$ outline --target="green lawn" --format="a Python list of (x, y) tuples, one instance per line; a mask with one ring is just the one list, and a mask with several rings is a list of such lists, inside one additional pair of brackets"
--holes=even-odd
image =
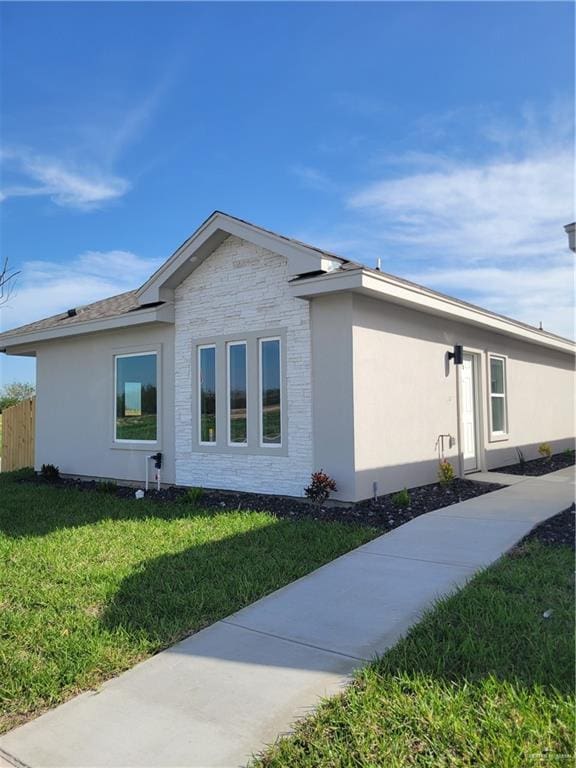
[(374, 529), (335, 524), (279, 520), (265, 513), (196, 511), (186, 504), (162, 505), (147, 501), (121, 500), (108, 494), (68, 490), (17, 483), (12, 476), (0, 474), (0, 732), (78, 692), (94, 686), (162, 648), (273, 591), (378, 534)]
[(138, 416), (131, 416), (117, 417), (116, 422), (116, 438), (127, 440), (155, 440), (157, 435), (157, 418), (156, 414), (146, 414)]
[[(431, 768), (487, 767), (504, 768), (544, 765), (574, 765), (574, 631), (573, 554), (569, 549), (534, 543), (524, 546), (519, 555), (507, 557), (482, 574), (457, 595), (439, 604), (409, 635), (379, 661), (363, 670), (343, 695), (322, 705), (320, 709), (256, 763), (261, 768), (403, 768), (410, 765)], [(547, 609), (554, 610), (549, 619), (542, 618)]]

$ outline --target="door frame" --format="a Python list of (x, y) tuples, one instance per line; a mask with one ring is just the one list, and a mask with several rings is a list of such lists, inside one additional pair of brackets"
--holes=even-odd
[(476, 455), (476, 469), (464, 470), (463, 441), (462, 418), (462, 388), (460, 366), (457, 367), (457, 390), (458, 450), (460, 474), (461, 478), (472, 473), (486, 470), (485, 460), (483, 394), (482, 396), (483, 368), (485, 356), (483, 350), (464, 347), (463, 355), (471, 357), (473, 370), (474, 406)]

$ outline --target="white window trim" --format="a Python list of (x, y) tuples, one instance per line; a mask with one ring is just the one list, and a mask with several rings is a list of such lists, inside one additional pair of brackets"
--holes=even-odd
[[(269, 337), (260, 337), (258, 340), (258, 366), (259, 370), (258, 377), (258, 382), (259, 389), (258, 393), (259, 429), (259, 447), (274, 450), (283, 448), (284, 435), (283, 414), (283, 409), (284, 405), (282, 392), (283, 388), (282, 349), (282, 339), (279, 335)], [(280, 385), (279, 389), (280, 401), (280, 421), (281, 439), (279, 443), (265, 443), (263, 439), (263, 377), (262, 354), (263, 343), (270, 341), (279, 341), (279, 377)]]
[[(248, 446), (248, 426), (249, 422), (248, 407), (248, 349), (247, 342), (243, 340), (226, 342), (226, 409), (227, 431), (227, 445), (231, 448), (244, 448)], [(245, 350), (246, 370), (245, 380), (246, 400), (246, 440), (243, 442), (232, 442), (230, 396), (231, 392), (230, 383), (230, 351), (233, 346), (243, 346)]]
[[(114, 371), (113, 369), (114, 383), (113, 412), (113, 441), (115, 444), (128, 445), (147, 445), (154, 446), (159, 443), (160, 417), (160, 402), (159, 371), (159, 356), (157, 351), (153, 350), (146, 350), (139, 352), (114, 354)], [(117, 363), (118, 359), (132, 357), (143, 357), (146, 356), (154, 356), (156, 359), (156, 439), (150, 440), (136, 439), (138, 440), (117, 438), (116, 434), (117, 424), (117, 381), (118, 377), (117, 368)]]
[(216, 344), (202, 344), (197, 346), (197, 375), (198, 401), (197, 405), (198, 411), (197, 415), (198, 419), (198, 444), (207, 447), (216, 447), (218, 431), (217, 414), (217, 409), (215, 412), (215, 439), (212, 441), (202, 441), (201, 437), (202, 433), (202, 401), (201, 392), (202, 394), (201, 375), (202, 371), (201, 366), (201, 353), (203, 349), (214, 349), (215, 359), (215, 399), (216, 397), (218, 383), (217, 379), (218, 375), (216, 355)]
[[(490, 433), (490, 441), (508, 440), (509, 435), (508, 406), (507, 360), (507, 356), (498, 354), (488, 353), (488, 372), (489, 415)], [(503, 383), (504, 393), (493, 393), (492, 389), (491, 364), (492, 360), (498, 360), (502, 362), (503, 366)], [(493, 430), (492, 402), (492, 398), (499, 398), (503, 400), (504, 406), (504, 430)]]

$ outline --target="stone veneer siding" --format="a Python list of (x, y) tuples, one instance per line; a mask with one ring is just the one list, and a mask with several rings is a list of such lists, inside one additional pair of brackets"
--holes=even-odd
[[(289, 294), (286, 259), (231, 235), (175, 290), (175, 396), (176, 484), (301, 496), (312, 471), (311, 337), (310, 330), (310, 309), (307, 301), (293, 297)], [(287, 402), (283, 403), (287, 411), (288, 455), (248, 454), (234, 455), (232, 447), (224, 453), (195, 451), (192, 438), (192, 408), (197, 408), (197, 383), (192, 381), (192, 359), (197, 341), (224, 335), (283, 328), (286, 332), (286, 370)]]

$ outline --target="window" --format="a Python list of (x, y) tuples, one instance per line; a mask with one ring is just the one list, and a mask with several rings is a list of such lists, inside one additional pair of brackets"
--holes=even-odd
[(281, 385), (280, 339), (260, 339), (260, 441), (262, 446), (280, 446), (282, 442)]
[(216, 439), (216, 346), (200, 346), (198, 352), (199, 392), (199, 442), (203, 444), (215, 444)]
[(116, 403), (115, 424), (115, 440), (130, 442), (157, 442), (157, 353), (152, 353), (141, 354), (119, 355), (115, 357), (115, 399)]
[(286, 422), (286, 388), (284, 359), (286, 339), (285, 329), (280, 327), (261, 331), (257, 330), (198, 339), (192, 351), (193, 364), (192, 379), (194, 383), (192, 390), (193, 440), (194, 450), (207, 453), (269, 455), (288, 456), (288, 432)]
[(505, 358), (501, 357), (492, 356), (489, 358), (490, 368), (490, 401), (491, 431), (493, 435), (505, 435), (507, 432), (507, 415), (506, 392), (506, 363)]
[(247, 445), (247, 351), (246, 342), (228, 343), (228, 444), (233, 445)]

